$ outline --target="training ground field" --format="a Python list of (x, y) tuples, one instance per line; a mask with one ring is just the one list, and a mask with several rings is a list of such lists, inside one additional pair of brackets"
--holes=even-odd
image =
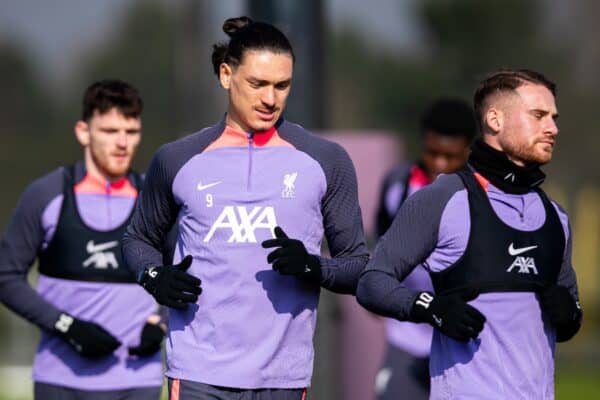
[[(590, 395), (600, 393), (600, 386), (599, 371), (594, 371), (587, 370), (578, 372), (574, 371), (557, 375), (556, 382), (556, 400), (566, 400), (584, 398), (591, 398)], [(17, 397), (0, 394), (0, 400), (31, 400), (32, 396)], [(164, 386), (162, 400), (167, 400), (166, 385)], [(330, 400), (328, 399), (314, 399), (317, 400)]]

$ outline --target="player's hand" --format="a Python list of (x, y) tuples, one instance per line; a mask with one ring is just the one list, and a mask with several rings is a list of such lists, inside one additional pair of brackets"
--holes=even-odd
[(72, 346), (74, 350), (84, 357), (95, 359), (111, 355), (122, 343), (101, 326), (93, 322), (81, 320), (64, 313), (61, 313), (54, 325), (55, 331)]
[(434, 295), (428, 292), (421, 292), (413, 304), (411, 311), (411, 319), (416, 322), (427, 322), (444, 334), (449, 337), (462, 342), (467, 342), (471, 339), (475, 339), (483, 329), (486, 319), (484, 315), (466, 302), (477, 297), (478, 293), (474, 291), (469, 293), (450, 295)]
[(277, 248), (267, 255), (267, 262), (272, 265), (272, 269), (284, 275), (291, 275), (309, 279), (320, 283), (321, 275), (321, 269), (319, 259), (315, 256), (308, 253), (304, 245), (300, 240), (294, 239), (290, 239), (280, 227), (275, 227), (274, 231), (276, 238), (267, 240), (261, 243), (263, 248)]
[(201, 286), (201, 280), (191, 275), (186, 272), (192, 263), (192, 256), (188, 254), (179, 264), (173, 265), (154, 267), (144, 270), (138, 278), (138, 282), (154, 297), (159, 304), (181, 310), (187, 309), (189, 303), (195, 303), (202, 291)]
[(567, 288), (563, 286), (554, 285), (547, 288), (539, 293), (539, 299), (542, 310), (547, 314), (550, 321), (556, 328), (557, 332), (557, 341), (561, 342), (570, 339), (578, 330), (582, 313), (581, 308), (577, 300), (572, 296)]
[(129, 355), (141, 357), (151, 356), (160, 351), (162, 341), (165, 335), (165, 329), (159, 322), (146, 322), (142, 330), (140, 340), (140, 344), (136, 346), (127, 348)]

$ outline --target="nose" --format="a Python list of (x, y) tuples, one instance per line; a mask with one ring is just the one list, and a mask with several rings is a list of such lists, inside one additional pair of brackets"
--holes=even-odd
[(550, 123), (549, 121), (548, 125), (546, 129), (546, 132), (551, 135), (555, 136), (559, 133), (559, 129), (556, 121), (552, 118), (550, 118)]
[(269, 107), (273, 107), (275, 104), (275, 97), (276, 97), (274, 88), (270, 86), (266, 86), (268, 87), (265, 87), (263, 92), (262, 95), (261, 100), (263, 104)]
[(117, 136), (117, 140), (116, 142), (117, 146), (123, 148), (127, 147), (128, 137), (126, 133), (124, 132), (119, 132)]

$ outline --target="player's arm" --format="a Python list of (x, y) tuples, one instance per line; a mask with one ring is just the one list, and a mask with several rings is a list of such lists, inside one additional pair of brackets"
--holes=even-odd
[(336, 161), (333, 165), (333, 171), (330, 175), (330, 181), (322, 205), (322, 211), (324, 219), (325, 237), (332, 258), (318, 257), (322, 273), (321, 285), (333, 292), (355, 294), (360, 274), (364, 270), (369, 258), (368, 250), (366, 245), (358, 196), (357, 178), (354, 166), (349, 156), (340, 146), (335, 154)]
[(72, 346), (74, 350), (83, 356), (92, 358), (104, 356), (113, 352), (121, 343), (98, 324), (87, 321), (80, 320), (56, 308), (31, 287), (27, 281), (27, 274), (36, 257), (44, 239), (44, 231), (42, 225), (42, 213), (49, 200), (48, 187), (62, 187), (61, 172), (48, 176), (31, 184), (21, 197), (0, 244), (0, 301), (17, 314), (49, 332), (56, 334)]
[(433, 295), (433, 293), (415, 291), (404, 286), (402, 282), (416, 266), (422, 264), (440, 244), (439, 235), (440, 222), (447, 203), (457, 189), (437, 182), (423, 189), (408, 198), (397, 214), (390, 228), (378, 243), (373, 256), (367, 267), (361, 276), (357, 292), (357, 301), (369, 311), (388, 317), (415, 322), (427, 322), (448, 336), (458, 340), (466, 341), (477, 336), (483, 328), (485, 317), (477, 310), (466, 303), (471, 297)]
[(123, 253), (127, 264), (137, 275), (139, 284), (143, 286), (160, 304), (179, 309), (185, 309), (189, 303), (195, 303), (201, 291), (199, 279), (185, 272), (190, 266), (192, 262), (192, 257), (188, 255), (177, 265), (165, 265), (163, 255), (169, 232), (175, 223), (180, 207), (172, 194), (172, 184), (177, 168), (172, 165), (166, 146), (158, 151), (153, 160), (146, 175), (143, 189), (139, 195), (134, 214), (123, 239)]
[(17, 314), (45, 330), (52, 331), (61, 311), (45, 300), (31, 287), (27, 280), (27, 275), (45, 238), (41, 222), (43, 210), (47, 203), (44, 182), (36, 181), (27, 188), (19, 200), (0, 243), (0, 301), (7, 307)]
[(582, 310), (579, 301), (578, 290), (575, 271), (572, 265), (572, 247), (571, 232), (566, 213), (559, 208), (558, 212), (564, 227), (566, 244), (565, 251), (560, 272), (556, 285), (550, 287), (541, 292), (539, 297), (542, 308), (556, 328), (557, 342), (563, 342), (569, 340), (578, 332), (581, 326), (582, 314)]
[(437, 245), (439, 224), (445, 204), (448, 199), (443, 199), (433, 187), (427, 187), (409, 197), (400, 209), (386, 233), (378, 242), (371, 260), (361, 276), (356, 299), (366, 308), (375, 313), (401, 320), (409, 320), (412, 306), (420, 293), (404, 286), (402, 282), (416, 266), (420, 264), (433, 252)]
[(273, 264), (274, 269), (284, 274), (293, 275), (318, 283), (323, 287), (334, 292), (346, 294), (355, 294), (359, 276), (368, 261), (368, 252), (365, 242), (360, 208), (358, 202), (357, 182), (354, 167), (347, 153), (341, 147), (334, 145), (330, 154), (330, 170), (326, 170), (327, 189), (322, 202), (322, 211), (325, 237), (331, 254), (331, 259), (308, 253), (301, 241), (289, 238), (280, 227), (275, 230), (276, 238), (263, 242), (263, 247), (267, 248), (278, 247), (268, 255), (267, 261)]

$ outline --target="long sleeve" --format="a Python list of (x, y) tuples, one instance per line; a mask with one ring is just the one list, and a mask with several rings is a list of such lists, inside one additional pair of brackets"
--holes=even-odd
[(415, 267), (423, 263), (434, 250), (438, 242), (438, 231), (442, 215), (447, 203), (454, 193), (462, 187), (455, 177), (442, 177), (435, 183), (426, 187), (409, 197), (400, 209), (387, 233), (381, 238), (377, 245), (373, 256), (367, 267), (361, 276), (357, 292), (357, 299), (359, 303), (372, 312), (401, 320), (408, 320), (410, 316), (410, 310), (418, 293), (404, 286), (402, 281), (410, 274)]
[[(565, 251), (560, 271), (559, 273), (557, 285), (566, 287), (576, 302), (579, 302), (578, 287), (577, 285), (576, 274), (572, 264), (572, 245), (571, 230), (567, 215), (563, 210), (557, 207), (558, 211), (565, 233), (566, 244)], [(571, 339), (579, 330), (581, 326), (582, 314), (580, 313), (578, 318), (575, 323), (568, 326), (557, 326), (557, 341), (562, 342)]]
[(30, 285), (27, 280), (27, 274), (35, 260), (44, 239), (44, 234), (41, 221), (43, 209), (47, 202), (48, 194), (48, 184), (55, 180), (57, 172), (32, 183), (21, 196), (0, 243), (0, 301), (7, 307), (17, 314), (44, 329), (51, 330), (60, 313), (58, 309), (41, 297)]
[(322, 203), (322, 207), (325, 235), (332, 258), (319, 257), (323, 276), (321, 285), (330, 290), (339, 293), (355, 294), (360, 274), (366, 265), (369, 257), (364, 238), (361, 213), (358, 198), (357, 182), (355, 170), (351, 160), (345, 151), (339, 147), (336, 147), (334, 168), (329, 175), (328, 188)]
[(163, 256), (165, 250), (168, 246), (169, 234), (176, 220), (179, 208), (173, 196), (171, 188), (173, 174), (168, 168), (165, 161), (165, 148), (163, 147), (154, 157), (145, 178), (144, 187), (140, 194), (131, 222), (123, 239), (123, 253), (128, 266), (135, 271), (148, 267), (163, 265), (165, 260)]

